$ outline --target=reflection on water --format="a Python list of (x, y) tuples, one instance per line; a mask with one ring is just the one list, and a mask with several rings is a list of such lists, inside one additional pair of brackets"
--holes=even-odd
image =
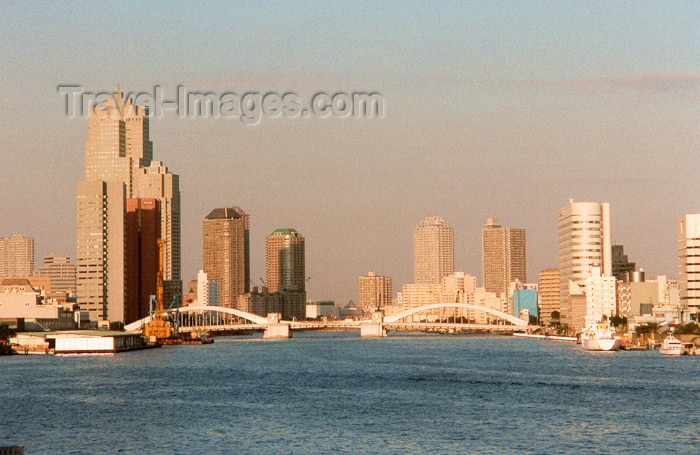
[(208, 453), (515, 453), (696, 453), (700, 443), (700, 414), (696, 409), (700, 394), (700, 357), (666, 358), (655, 352), (622, 352), (605, 355), (582, 351), (574, 344), (502, 337), (393, 336), (386, 339), (361, 339), (353, 333), (307, 333), (290, 340), (272, 342), (255, 339), (219, 339), (210, 346), (180, 346), (101, 357), (16, 356), (0, 358), (0, 431), (0, 445), (24, 445), (27, 453)]

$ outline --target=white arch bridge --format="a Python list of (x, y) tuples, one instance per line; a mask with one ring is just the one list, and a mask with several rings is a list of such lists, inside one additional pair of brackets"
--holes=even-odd
[[(168, 318), (174, 329), (182, 333), (208, 333), (212, 334), (241, 331), (264, 331), (264, 338), (290, 338), (292, 331), (346, 331), (359, 330), (362, 337), (384, 337), (388, 331), (446, 331), (471, 330), (504, 332), (521, 331), (527, 327), (528, 322), (498, 310), (466, 303), (441, 303), (408, 308), (396, 314), (385, 316), (380, 312), (373, 313), (371, 319), (354, 320), (292, 321), (281, 320), (279, 313), (272, 313), (265, 317), (235, 309), (216, 306), (200, 305), (188, 306), (167, 310)], [(151, 320), (150, 316), (124, 326), (126, 331), (141, 331)]]

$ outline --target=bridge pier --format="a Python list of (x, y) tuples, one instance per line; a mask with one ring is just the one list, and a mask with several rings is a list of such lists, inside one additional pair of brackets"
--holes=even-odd
[(360, 325), (360, 332), (362, 338), (382, 338), (387, 336), (387, 331), (382, 323), (365, 323)]
[(291, 338), (291, 334), (290, 325), (281, 323), (281, 313), (269, 313), (267, 316), (267, 327), (264, 332), (263, 337), (265, 339), (287, 339)]
[(289, 324), (269, 324), (265, 330), (263, 336), (264, 339), (287, 339), (291, 338), (291, 332)]

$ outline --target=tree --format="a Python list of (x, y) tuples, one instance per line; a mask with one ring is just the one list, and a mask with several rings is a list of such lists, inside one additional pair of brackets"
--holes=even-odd
[(637, 334), (656, 333), (659, 327), (657, 323), (653, 322), (646, 323), (648, 324), (638, 326), (634, 329)]
[(555, 310), (551, 312), (551, 319), (553, 320), (557, 320), (557, 322), (560, 318), (560, 312)]
[(693, 322), (686, 323), (688, 324), (677, 326), (674, 333), (681, 335), (687, 334), (691, 335), (695, 334), (700, 335), (700, 327), (697, 323)]
[(617, 315), (616, 316), (612, 316), (610, 319), (611, 324), (615, 327), (621, 327), (627, 326), (628, 321), (626, 317), (621, 317)]

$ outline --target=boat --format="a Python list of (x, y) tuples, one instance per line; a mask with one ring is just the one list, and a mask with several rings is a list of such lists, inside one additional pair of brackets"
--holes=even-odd
[(672, 335), (668, 335), (663, 341), (659, 350), (660, 355), (668, 355), (675, 356), (687, 354), (683, 343)]
[(620, 342), (619, 338), (616, 338), (614, 329), (606, 322), (597, 322), (586, 327), (581, 334), (581, 342), (583, 350), (592, 351), (617, 351), (620, 347)]

